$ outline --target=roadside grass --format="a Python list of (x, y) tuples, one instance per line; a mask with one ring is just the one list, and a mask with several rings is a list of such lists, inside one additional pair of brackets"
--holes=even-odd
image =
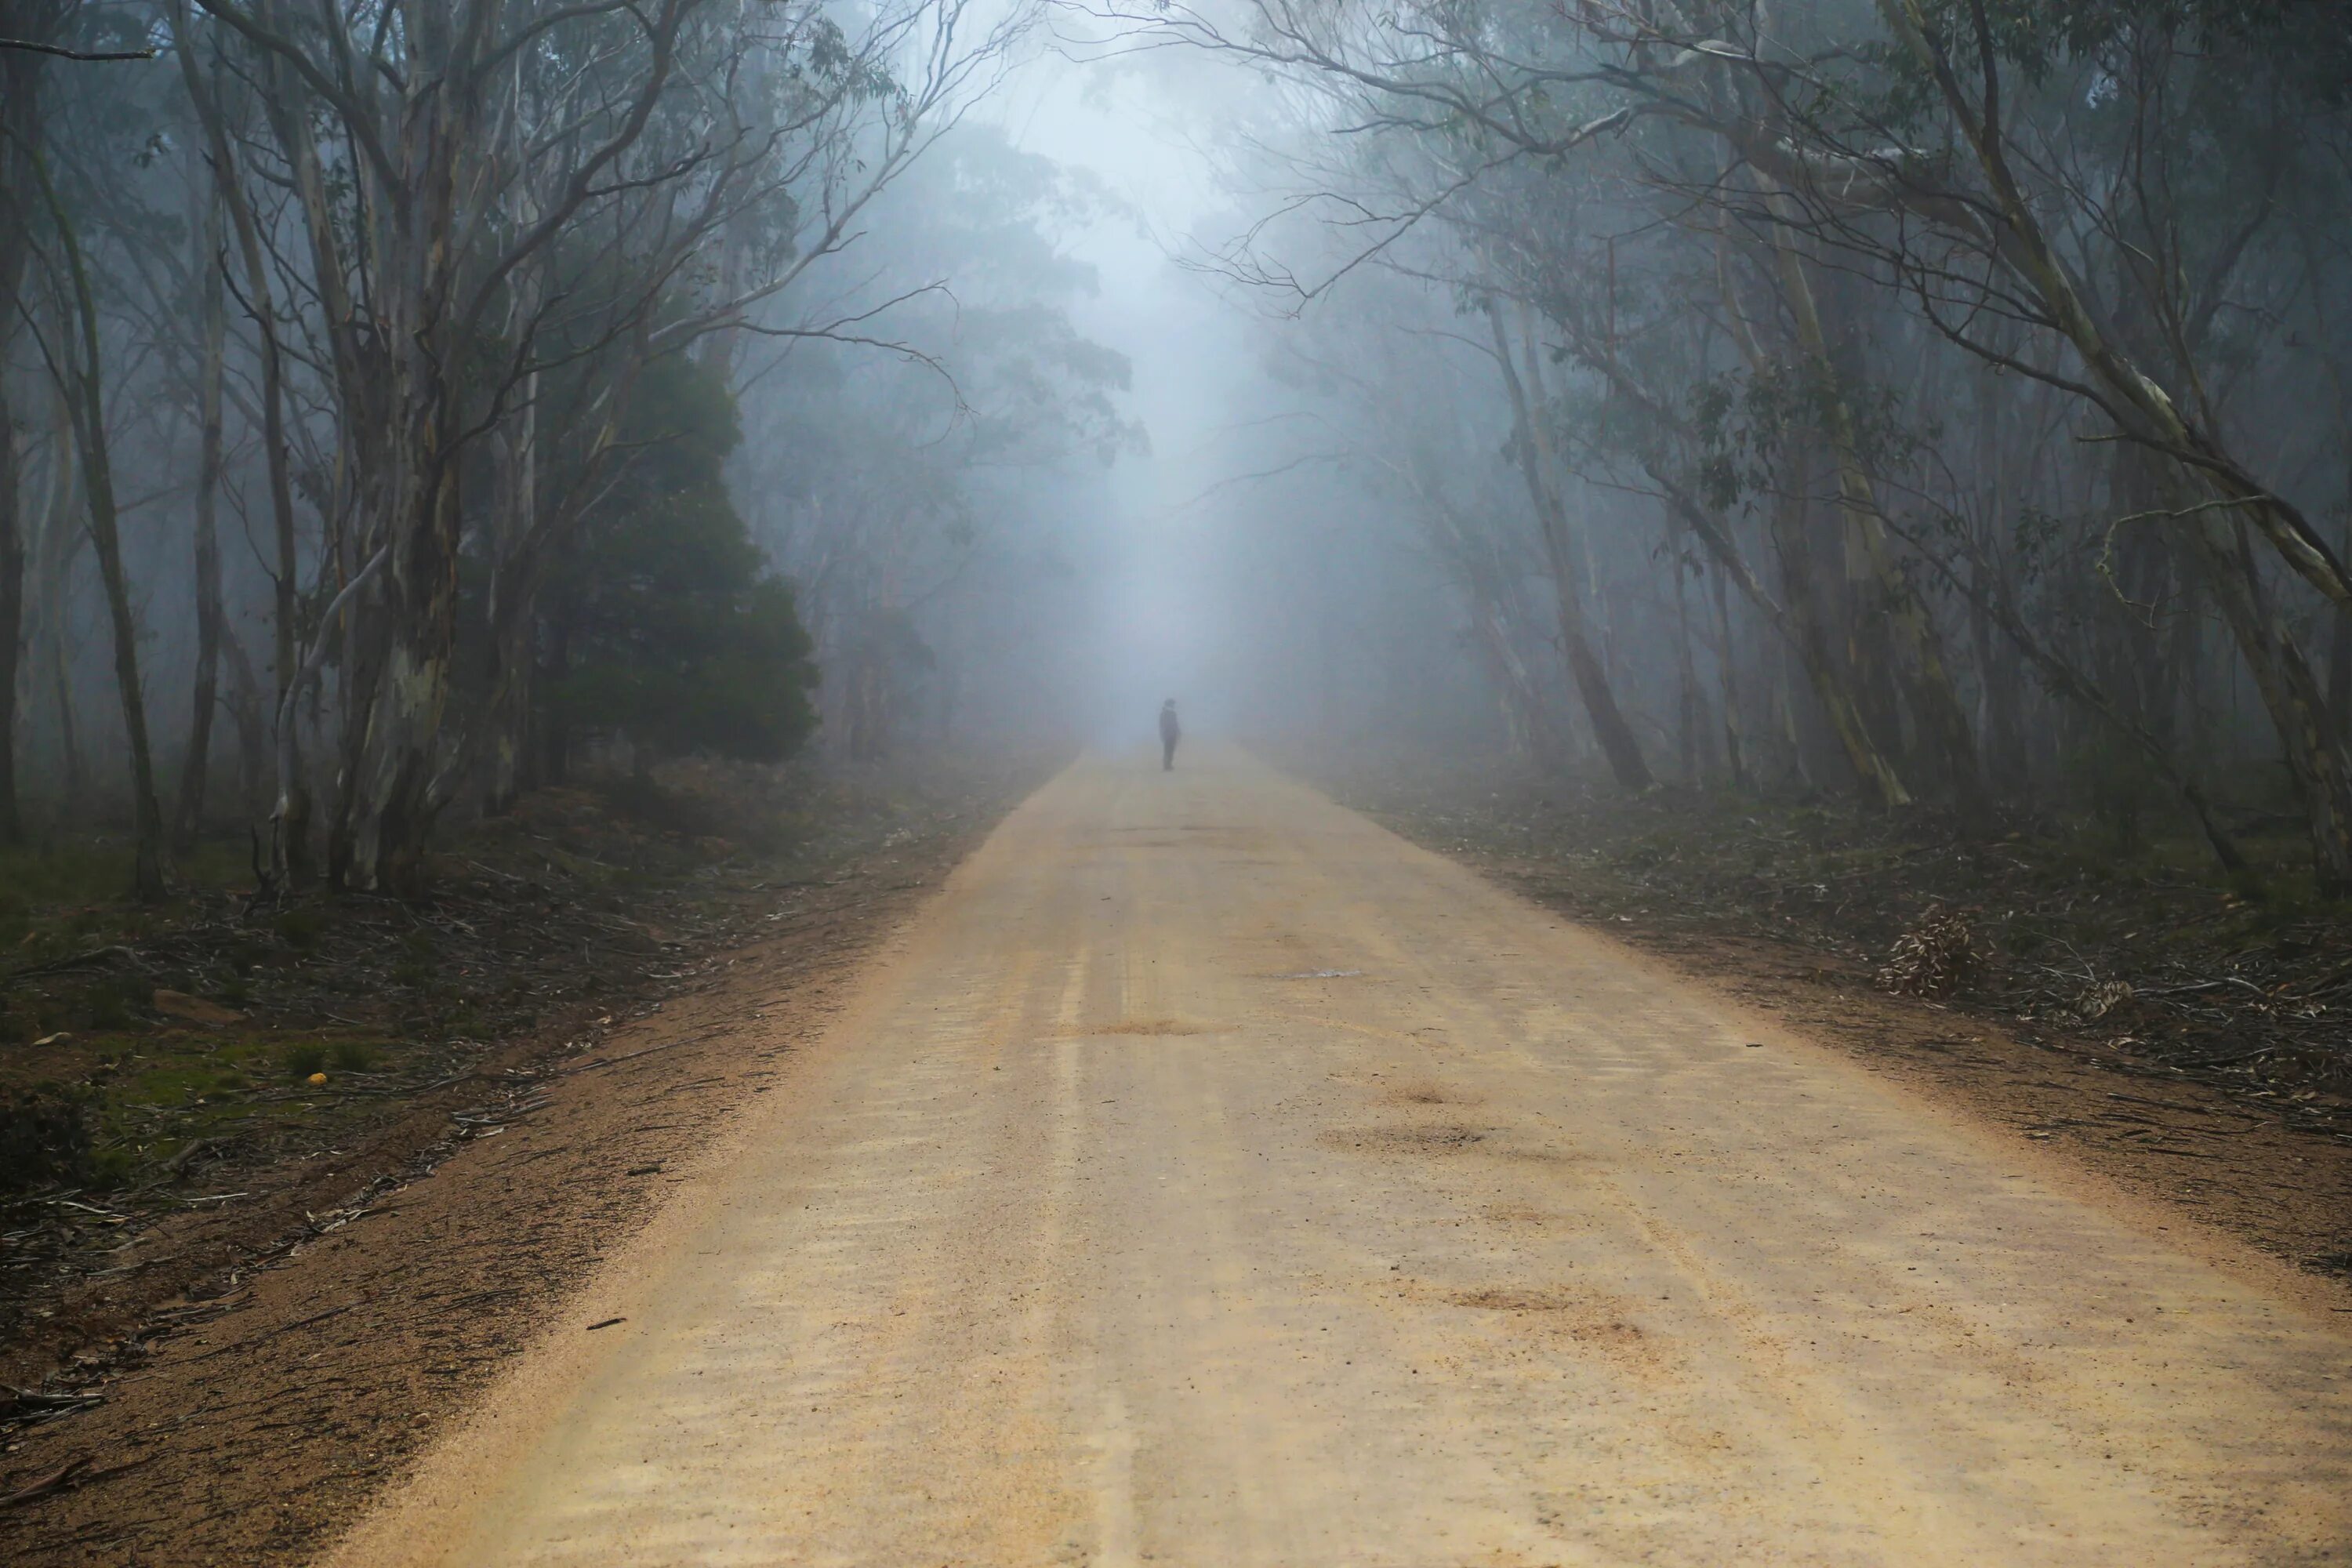
[[(513, 814), (452, 833), (435, 859), (436, 895), (419, 906), (310, 890), (290, 902), (256, 903), (249, 845), (226, 837), (204, 843), (174, 865), (170, 897), (152, 905), (129, 899), (132, 852), (121, 837), (96, 834), (0, 853), (0, 1195), (47, 1187), (170, 1189), (216, 1162), (264, 1163), (330, 1142), (407, 1088), (438, 1078), (488, 1040), (533, 1026), (550, 1006), (591, 995), (660, 950), (628, 916), (646, 897), (688, 889), (754, 839), (789, 857), (798, 825), (823, 814), (826, 802), (780, 804), (776, 783), (688, 770), (685, 781), (546, 790), (527, 797)], [(730, 838), (713, 831), (732, 815), (753, 826)]]
[(133, 873), (131, 846), (115, 837), (92, 835), (29, 847), (0, 848), (0, 968), (16, 969), (64, 954), (94, 939), (133, 938), (170, 923), (191, 898), (200, 899), (250, 879), (247, 845), (223, 838), (205, 841), (175, 866), (176, 895), (161, 906), (142, 906), (125, 898)]

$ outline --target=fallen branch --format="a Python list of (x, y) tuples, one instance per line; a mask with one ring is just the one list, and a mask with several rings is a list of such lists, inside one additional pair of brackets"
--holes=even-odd
[(118, 957), (143, 969), (143, 962), (135, 951), (125, 945), (112, 944), (68, 957), (9, 971), (0, 977), (0, 982), (11, 983), (23, 979), (88, 966), (105, 960)]
[(715, 1033), (683, 1037), (615, 1057), (600, 1058), (562, 1069), (556, 1076), (572, 1076), (578, 1073), (621, 1064), (659, 1051), (715, 1037)]
[(190, 1364), (234, 1351), (256, 1347), (297, 1330), (330, 1320), (350, 1310), (356, 1303), (346, 1303), (341, 1306), (266, 1330), (262, 1332), (189, 1357), (184, 1364)]
[(68, 1460), (55, 1470), (28, 1485), (0, 1499), (0, 1509), (11, 1509), (26, 1504), (65, 1489), (92, 1462), (89, 1455), (79, 1455)]

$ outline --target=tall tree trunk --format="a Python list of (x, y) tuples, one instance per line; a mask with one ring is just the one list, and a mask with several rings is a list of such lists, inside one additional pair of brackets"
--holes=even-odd
[[(524, 786), (528, 766), (537, 598), (542, 549), (539, 534), (541, 376), (533, 372), (523, 378), (518, 407), (492, 440), (494, 487), (488, 532), (492, 564), (488, 594), (488, 700), (483, 715), (482, 809), (489, 816), (509, 812)], [(516, 268), (509, 292), (506, 334), (515, 340), (530, 330), (544, 301), (544, 258), (532, 258)], [(739, 293), (740, 246), (731, 231), (721, 238), (720, 273), (728, 299)], [(729, 347), (714, 341), (704, 351), (722, 387), (730, 381)], [(516, 195), (516, 220), (529, 226), (541, 215), (527, 182)], [(511, 157), (523, 160), (521, 116), (514, 116), (508, 124)]]
[[(455, 258), (454, 169), (425, 184), (436, 192), (415, 241), (421, 252), (405, 262), (418, 276), (400, 291), (394, 333), (391, 405), (400, 416), (377, 506), (364, 509), (362, 539), (377, 544), (385, 564), (374, 613), (352, 605), (353, 653), (344, 664), (356, 706), (350, 730), (346, 788), (331, 837), (331, 875), (340, 886), (406, 897), (421, 896), (426, 886), (425, 847), (437, 810), (441, 731), (455, 649), (460, 528), (457, 385), (463, 357), (446, 314)], [(430, 125), (413, 133), (421, 144), (411, 155), (435, 165), (453, 162), (460, 141), (443, 121), (461, 111), (437, 104), (417, 111)]]
[[(26, 555), (19, 508), (19, 479), (14, 417), (5, 395), (5, 378), (0, 378), (0, 845), (17, 846), (25, 840), (18, 795), (16, 748), (18, 673), (24, 637), (24, 587)], [(0, 275), (0, 309), (13, 316), (13, 289), (6, 287), (11, 280)], [(6, 331), (0, 328), (0, 361), (4, 361)], [(0, 231), (5, 231), (8, 219), (0, 213)], [(9, 243), (0, 237), (0, 247)]]
[[(177, 51), (185, 87), (204, 131), (215, 187), (237, 242), (246, 301), (257, 332), (264, 459), (271, 508), (273, 553), (274, 668), (276, 697), (270, 710), (292, 717), (293, 706), (287, 700), (296, 677), (299, 564), (293, 492), (286, 431), (283, 353), (278, 335), (273, 280), (255, 213), (241, 182), (215, 85), (227, 79), (216, 62), (210, 78), (198, 67), (194, 46)], [(278, 752), (293, 763), (278, 783), (271, 849), (274, 873), (289, 886), (308, 881), (313, 870), (310, 848), (310, 799), (296, 735), (288, 735)], [(184, 38), (195, 37), (187, 5), (174, 5), (175, 26)], [(309, 146), (306, 137), (297, 144), (297, 170), (311, 168), (316, 160), (299, 157)], [(286, 105), (273, 100), (273, 122), (287, 121)], [(282, 77), (272, 61), (266, 68), (273, 78)]]
[(1927, 609), (1895, 559), (1876, 491), (1860, 453), (1856, 425), (1843, 376), (1835, 364), (1803, 263), (1785, 232), (1774, 230), (1783, 291), (1797, 329), (1799, 344), (1822, 378), (1828, 438), (1838, 468), (1839, 496), (1851, 551), (1858, 551), (1857, 567), (1865, 567), (1871, 602), (1886, 616), (1899, 648), (1898, 670), (1915, 723), (1927, 742), (1933, 764), (1942, 773), (1964, 817), (1981, 817), (1986, 803), (1974, 737), (1951, 679), (1941, 639)]
[(1808, 675), (1809, 683), (1855, 778), (1866, 786), (1881, 805), (1890, 810), (1912, 805), (1914, 796), (1902, 773), (1874, 734), (1851, 669), (1839, 663), (1822, 605), (1808, 532), (1809, 466), (1806, 447), (1799, 444), (1799, 467), (1775, 500), (1770, 527), (1787, 603), (1787, 633)]
[(1784, 637), (1779, 640), (1778, 656), (1771, 664), (1772, 681), (1768, 695), (1771, 705), (1767, 725), (1780, 745), (1786, 765), (1785, 776), (1810, 792), (1822, 787), (1817, 780), (1805, 745), (1796, 701), (1800, 676), (1807, 673), (1798, 647)]
[(61, 615), (52, 627), (50, 652), (51, 698), (57, 717), (60, 755), (60, 769), (68, 806), (86, 808), (90, 796), (87, 766), (81, 751), (72, 688), (70, 633)]
[(2183, 519), (2181, 530), (2204, 569), (2204, 579), (2234, 637), (2280, 738), (2287, 766), (2305, 810), (2319, 891), (2333, 898), (2352, 894), (2352, 758), (2328, 718), (2324, 692), (2291, 629), (2273, 605), (2260, 576), (2242, 522), (2208, 513)]
[(2011, 504), (2010, 463), (2003, 438), (2000, 378), (1990, 363), (1979, 368), (1976, 384), (1979, 480), (1989, 487), (1990, 496), (1976, 552), (1969, 616), (1970, 647), (1977, 663), (1979, 688), (1978, 731), (1982, 737), (1988, 789), (1997, 795), (2014, 794), (2025, 781), (2025, 752), (2020, 726), (2018, 671), (2013, 655), (1995, 641), (1989, 602), (2008, 597), (2006, 584), (1990, 579), (2004, 570), (1998, 543)]
[[(2328, 668), (2328, 692), (2329, 707), (2338, 741), (2352, 747), (2352, 614), (2338, 614), (2331, 618)], [(2347, 493), (2344, 553), (2352, 558), (2352, 493)], [(2352, 440), (2347, 440), (2347, 458), (2352, 459)]]
[[(549, 703), (541, 714), (539, 777), (547, 784), (559, 785), (569, 782), (571, 731), (566, 713), (560, 705)], [(547, 616), (547, 658), (544, 669), (535, 672), (541, 689), (561, 690), (561, 683), (570, 671), (570, 616), (559, 595), (558, 604)]]
[(1956, 567), (1942, 562), (1932, 563), (1948, 583), (1969, 597), (1973, 612), (1988, 625), (1999, 626), (2012, 655), (2025, 659), (2040, 673), (2042, 689), (2069, 704), (2048, 729), (2073, 728), (2084, 715), (2099, 720), (2137, 752), (2143, 763), (2177, 792), (2196, 819), (2221, 866), (2235, 878), (2252, 879), (2254, 871), (2218, 820), (2211, 803), (2188, 766), (2181, 763), (2169, 730), (2150, 724), (2144, 713), (2053, 651), (2020, 608), (2009, 582), (1982, 559), (1995, 546), (1979, 540), (1973, 543), (1969, 578), (1963, 583)]
[[(0, 50), (0, 366), (5, 366), (23, 307), (21, 288), (29, 258), (34, 175), (30, 156), (40, 134), (37, 93), (45, 61), (35, 50)], [(0, 845), (24, 841), (16, 748), (20, 661), (25, 643), (25, 583), (26, 540), (15, 416), (7, 398), (5, 375), (0, 375)], [(0, 0), (0, 36), (30, 42), (47, 41), (58, 10), (53, 3)]]
[(331, 872), (341, 886), (407, 897), (421, 896), (426, 886), (425, 844), (440, 802), (433, 798), (442, 721), (448, 690), (457, 618), (458, 508), (457, 468), (437, 414), (421, 413), (417, 423), (426, 426), (408, 455), (392, 521), (381, 612), (367, 618), (378, 661), (365, 687), (352, 761), (352, 785)]
[(90, 797), (79, 747), (70, 686), (72, 636), (69, 623), (73, 564), (87, 534), (78, 524), (79, 499), (77, 493), (73, 428), (68, 397), (61, 387), (53, 401), (48, 470), (42, 510), (42, 527), (28, 599), (41, 619), (31, 639), (45, 653), (58, 722), (61, 768), (66, 801), (79, 805)]
[(496, 442), (498, 475), (493, 529), (498, 556), (488, 591), (489, 700), (481, 721), (485, 730), (482, 803), (485, 815), (500, 816), (510, 810), (525, 784), (534, 667), (539, 551), (535, 548), (537, 490), (536, 376), (530, 378), (523, 408)]
[(183, 855), (192, 848), (201, 830), (210, 764), (210, 742), (217, 700), (217, 678), (224, 616), (221, 561), (216, 531), (216, 510), (223, 447), (223, 387), (226, 329), (222, 205), (217, 195), (197, 184), (203, 208), (196, 274), (204, 279), (201, 358), (198, 368), (199, 457), (194, 501), (194, 567), (198, 648), (193, 683), (191, 729), (175, 801), (173, 845)]
[[(489, 637), (491, 650), (490, 691), (480, 721), (483, 727), (481, 810), (490, 817), (507, 814), (530, 783), (530, 731), (533, 706), (532, 679), (536, 662), (532, 645), (538, 622), (527, 605), (511, 608), (494, 604)], [(501, 599), (529, 594), (519, 572), (510, 572), (497, 589)]]
[[(310, 276), (333, 373), (327, 382), (336, 399), (336, 486), (323, 518), (380, 524), (395, 511), (387, 480), (410, 419), (401, 410), (393, 356), (422, 353), (415, 296), (421, 277), (450, 258), (446, 211), (456, 184), (446, 163), (427, 171), (424, 200), (410, 199), (396, 248), (381, 248), (368, 259), (376, 269), (374, 310), (362, 311), (351, 291), (352, 249), (379, 236), (350, 232), (340, 218), (329, 171), (319, 152), (316, 102), (299, 73), (265, 46), (261, 48), (259, 103), (285, 160), (310, 257)], [(299, 747), (303, 668), (333, 638), (341, 657), (338, 693), (346, 710), (338, 772), (342, 795), (328, 828), (331, 868), (349, 860), (349, 793), (356, 787), (362, 706), (373, 699), (378, 649), (322, 617), (304, 655), (299, 622), (300, 576), (289, 500), (278, 515), (275, 745), (277, 792), (273, 810), (274, 853), (290, 881), (308, 879), (314, 816), (311, 780)], [(413, 91), (430, 99), (441, 96), (436, 70), (451, 19), (446, 7), (419, 14), (427, 25), (409, 36)], [(331, 582), (340, 596), (361, 567), (357, 541), (323, 536), (318, 566), (321, 588)], [(404, 137), (429, 141), (437, 123), (434, 103), (415, 102), (401, 117)], [(262, 0), (257, 10), (268, 28), (288, 26), (279, 0)], [(272, 320), (264, 320), (265, 377), (278, 346)], [(401, 203), (404, 195), (378, 188), (371, 175), (372, 203)], [(279, 402), (265, 397), (265, 421), (278, 419)], [(230, 199), (233, 212), (248, 211), (240, 188)], [(284, 453), (282, 425), (269, 450)], [(309, 689), (314, 721), (320, 703), (315, 687)], [(430, 61), (415, 52), (422, 44), (436, 51)]]
[(269, 771), (268, 728), (260, 689), (251, 660), (237, 635), (225, 626), (221, 644), (229, 673), (229, 710), (238, 738), (238, 795), (240, 814), (249, 817), (268, 811)]
[(1742, 731), (1743, 718), (1740, 710), (1742, 687), (1738, 678), (1738, 663), (1729, 607), (1726, 572), (1718, 566), (1708, 573), (1723, 717), (1723, 741), (1728, 782), (1734, 790), (1745, 790), (1750, 784)]
[(1707, 770), (1702, 751), (1705, 744), (1704, 698), (1700, 692), (1693, 647), (1693, 634), (1687, 603), (1686, 565), (1676, 552), (1670, 552), (1668, 564), (1673, 574), (1676, 628), (1678, 750), (1683, 784), (1695, 787), (1704, 784)]
[(110, 612), (117, 681), (131, 752), (134, 822), (133, 891), (142, 900), (156, 901), (164, 896), (163, 836), (137, 658), (136, 629), (122, 557), (104, 416), (100, 333), (94, 293), (76, 234), (37, 153), (34, 163), (66, 260), (74, 313), (79, 317), (79, 363), (66, 354), (77, 444), (81, 458), (90, 532)]
[[(1647, 790), (1654, 782), (1587, 636), (1582, 606), (1581, 567), (1565, 515), (1565, 499), (1553, 489), (1555, 474), (1543, 411), (1531, 406), (1529, 389), (1517, 366), (1499, 304), (1490, 300), (1486, 306), (1497, 358), (1517, 419), (1521, 473), (1538, 519), (1539, 532), (1553, 579), (1564, 655), (1595, 735), (1618, 784), (1630, 791)], [(1527, 347), (1532, 367), (1535, 346), (1530, 330)]]
[[(1900, 773), (1874, 739), (1855, 690), (1835, 657), (1819, 605), (1809, 545), (1804, 537), (1809, 468), (1804, 445), (1796, 447), (1798, 466), (1775, 498), (1770, 531), (1780, 570), (1785, 603), (1775, 599), (1723, 527), (1696, 495), (1658, 460), (1645, 460), (1644, 468), (1668, 503), (1723, 572), (1727, 574), (1797, 657), (1854, 775), (1889, 809), (1909, 805), (1913, 797)], [(1792, 704), (1783, 704), (1790, 743), (1801, 772), (1811, 773)]]
[[(1914, 795), (1866, 719), (1867, 693), (1853, 667), (1837, 660), (1817, 590), (1807, 528), (1811, 482), (1811, 446), (1801, 440), (1788, 443), (1792, 469), (1780, 477), (1767, 529), (1780, 571), (1786, 605), (1774, 600), (1720, 521), (1686, 485), (1678, 482), (1657, 462), (1644, 467), (1720, 569), (1732, 576), (1750, 603), (1768, 619), (1801, 667), (1853, 774), (1888, 810), (1909, 805)], [(1717, 286), (1734, 342), (1752, 375), (1765, 374), (1771, 363), (1748, 323), (1730, 267), (1728, 236), (1717, 242)], [(1775, 694), (1796, 770), (1811, 784), (1816, 776), (1791, 693), (1784, 658)], [(1612, 382), (1633, 392), (1645, 413), (1665, 424), (1665, 409), (1623, 375), (1612, 356)]]
[(1559, 764), (1559, 747), (1542, 702), (1541, 694), (1516, 643), (1508, 616), (1501, 605), (1478, 598), (1471, 605), (1475, 638), (1497, 694), (1514, 751), (1521, 753), (1539, 769), (1548, 771)]

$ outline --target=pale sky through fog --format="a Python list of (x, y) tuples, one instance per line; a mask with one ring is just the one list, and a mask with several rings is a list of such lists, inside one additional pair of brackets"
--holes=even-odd
[(1109, 485), (1112, 515), (1095, 520), (1077, 547), (1098, 574), (1102, 663), (1099, 722), (1106, 741), (1145, 738), (1160, 697), (1176, 695), (1196, 729), (1215, 725), (1221, 688), (1237, 673), (1223, 668), (1218, 651), (1234, 645), (1217, 589), (1218, 504), (1183, 505), (1231, 471), (1217, 437), (1235, 409), (1235, 390), (1256, 375), (1244, 339), (1251, 322), (1242, 310), (1170, 261), (1168, 254), (1223, 206), (1208, 162), (1186, 139), (1204, 132), (1210, 98), (1171, 92), (1169, 66), (1150, 58), (1118, 65), (1083, 64), (1047, 52), (1031, 59), (1010, 82), (999, 113), (1017, 146), (1096, 174), (1132, 213), (1072, 239), (1072, 251), (1097, 268), (1101, 290), (1075, 311), (1082, 331), (1129, 356), (1135, 378), (1126, 408), (1150, 433), (1150, 457), (1121, 456)]

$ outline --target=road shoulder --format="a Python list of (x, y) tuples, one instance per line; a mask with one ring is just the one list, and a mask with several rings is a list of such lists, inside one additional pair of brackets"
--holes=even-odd
[(677, 964), (694, 976), (671, 994), (578, 1035), (521, 1042), (495, 1062), (458, 1112), (428, 1108), (436, 1136), (395, 1129), (380, 1150), (385, 1168), (307, 1222), (277, 1258), (236, 1269), (145, 1328), (143, 1365), (105, 1384), (93, 1408), (14, 1434), (0, 1467), (0, 1554), (13, 1563), (253, 1563), (309, 1562), (449, 1423), (477, 1405), (507, 1363), (557, 1321), (601, 1262), (653, 1220), (701, 1154), (783, 1078), (793, 1052), (822, 1030), (866, 965), (993, 826), (995, 815), (867, 858), (779, 910), (776, 937)]
[(1778, 1025), (1794, 1037), (1835, 1050), (2009, 1142), (2022, 1158), (2074, 1173), (2069, 1186), (2259, 1283), (2265, 1291), (2324, 1313), (2352, 1315), (2352, 1140), (2292, 1123), (2282, 1109), (2178, 1075), (2082, 1035), (2022, 1030), (1989, 1011), (1889, 994), (1876, 988), (1868, 965), (1814, 945), (1734, 929), (1736, 911), (1683, 910), (1649, 898), (1637, 911), (1620, 910), (1551, 856), (1505, 849), (1460, 833), (1458, 820), (1412, 809), (1381, 809), (1367, 801), (1357, 807), (1419, 846), (1472, 868), (1487, 880), (1618, 942), (1672, 978), (1692, 984)]

